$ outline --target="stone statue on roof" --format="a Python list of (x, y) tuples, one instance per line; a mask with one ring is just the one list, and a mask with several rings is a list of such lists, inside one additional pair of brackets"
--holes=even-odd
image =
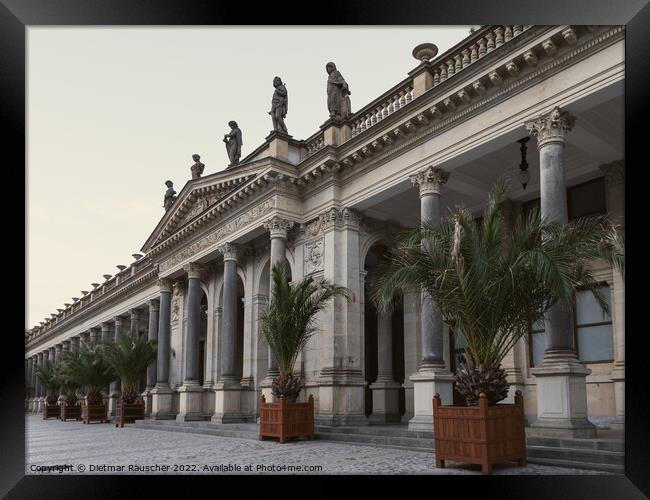
[(327, 101), (330, 117), (335, 120), (343, 120), (348, 118), (351, 113), (351, 102), (349, 96), (351, 93), (347, 83), (332, 61), (326, 64), (326, 70), (328, 74), (327, 87)]
[(241, 156), (242, 136), (241, 130), (238, 128), (238, 124), (234, 121), (230, 121), (228, 124), (231, 129), (230, 133), (224, 135), (223, 142), (226, 143), (226, 149), (230, 161), (229, 168), (239, 164), (239, 160)]
[(173, 181), (168, 180), (164, 183), (168, 188), (165, 194), (164, 199), (164, 204), (165, 212), (168, 212), (176, 198), (176, 192), (173, 188)]
[(199, 154), (195, 154), (191, 156), (193, 157), (192, 158), (195, 162), (191, 167), (192, 179), (196, 179), (200, 178), (204, 170), (205, 165), (204, 164), (200, 162), (200, 156)]
[(284, 122), (288, 109), (288, 95), (287, 90), (280, 77), (276, 76), (273, 81), (273, 85), (275, 88), (272, 99), (272, 104), (270, 114), (272, 118), (273, 130), (287, 133), (287, 128)]

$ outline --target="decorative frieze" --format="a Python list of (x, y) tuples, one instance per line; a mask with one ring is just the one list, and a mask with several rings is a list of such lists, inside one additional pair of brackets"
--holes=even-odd
[(423, 196), (429, 194), (440, 194), (441, 186), (446, 183), (450, 174), (437, 167), (428, 167), (409, 177), (413, 185), (419, 188), (420, 196)]
[(540, 115), (538, 118), (525, 123), (526, 128), (531, 135), (537, 138), (537, 147), (540, 148), (545, 144), (552, 142), (556, 142), (565, 143), (565, 134), (573, 128), (576, 118), (572, 115), (556, 106), (550, 113)]
[(177, 225), (177, 227), (181, 226), (194, 217), (205, 210), (219, 199), (224, 196), (226, 190), (218, 190), (218, 191), (199, 197), (191, 207), (185, 214)]

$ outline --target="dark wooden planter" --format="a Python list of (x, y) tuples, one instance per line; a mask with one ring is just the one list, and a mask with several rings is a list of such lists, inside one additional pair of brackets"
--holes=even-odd
[(55, 418), (59, 418), (60, 414), (60, 410), (58, 405), (56, 404), (51, 404), (45, 403), (43, 406), (43, 419)]
[(84, 404), (82, 407), (82, 419), (84, 424), (88, 424), (93, 422), (108, 423), (107, 414), (107, 409), (105, 405), (92, 405)]
[(486, 396), (481, 394), (478, 406), (443, 406), (437, 393), (433, 399), (433, 409), (436, 467), (444, 468), (445, 460), (450, 460), (481, 465), (483, 474), (491, 474), (492, 464), (516, 460), (521, 467), (527, 464), (526, 456), (523, 400), (521, 392), (517, 390), (514, 404), (505, 404), (489, 405)]
[(73, 419), (78, 421), (81, 420), (81, 405), (77, 404), (69, 405), (64, 402), (60, 406), (60, 417), (62, 421), (66, 421), (70, 419)]
[(312, 395), (310, 395), (307, 403), (288, 403), (282, 397), (278, 403), (267, 403), (264, 396), (261, 397), (260, 406), (260, 423), (259, 440), (263, 440), (267, 437), (278, 437), (281, 444), (289, 438), (306, 436), (311, 440), (315, 438), (314, 423), (314, 400)]
[(116, 404), (116, 412), (115, 427), (124, 427), (124, 423), (135, 423), (136, 419), (144, 420), (145, 407), (144, 402), (133, 403), (127, 404), (120, 400)]

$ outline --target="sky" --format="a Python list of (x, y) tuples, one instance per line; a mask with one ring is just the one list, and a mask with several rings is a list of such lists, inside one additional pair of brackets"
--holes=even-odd
[(402, 80), (418, 63), (410, 53), (418, 43), (434, 42), (442, 53), (469, 35), (469, 26), (389, 27), (226, 27), (27, 27), (27, 287), (26, 328), (33, 327), (96, 282), (103, 282), (102, 274), (115, 274), (117, 265), (129, 265), (163, 215), (164, 180), (171, 179), (178, 193), (191, 177), (192, 154), (200, 153), (206, 175), (225, 169), (228, 159), (222, 138), (229, 130), (227, 122), (235, 119), (242, 131), (242, 158), (259, 146), (272, 129), (270, 110), (274, 76), (281, 76), (289, 94), (287, 130), (295, 139), (306, 139), (327, 119), (325, 63), (333, 60), (350, 86), (353, 113)]

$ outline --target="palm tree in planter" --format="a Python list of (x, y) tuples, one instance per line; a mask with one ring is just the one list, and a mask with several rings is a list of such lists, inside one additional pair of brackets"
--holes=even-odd
[[(81, 420), (81, 406), (77, 396), (77, 392), (81, 387), (68, 372), (66, 369), (66, 364), (62, 364), (59, 371), (59, 378), (63, 395), (63, 399), (60, 404), (60, 417), (63, 422), (69, 419)], [(78, 356), (78, 352), (71, 352), (68, 356)]]
[(132, 332), (124, 335), (116, 343), (107, 343), (102, 345), (102, 357), (120, 379), (122, 384), (121, 399), (117, 402), (116, 415), (116, 426), (124, 427), (124, 423), (133, 422), (137, 419), (144, 419), (144, 403), (137, 389), (138, 382), (146, 372), (148, 365), (157, 359), (156, 342), (148, 340), (146, 336)]
[(54, 418), (58, 418), (59, 414), (59, 409), (57, 404), (58, 396), (58, 392), (61, 384), (58, 369), (50, 360), (37, 368), (36, 376), (46, 392), (46, 403), (43, 408), (43, 419)]
[(307, 436), (314, 439), (314, 415), (313, 396), (310, 395), (307, 403), (296, 403), (297, 398), (304, 385), (303, 377), (295, 375), (293, 371), (297, 357), (312, 336), (317, 332), (316, 315), (325, 308), (329, 300), (336, 296), (343, 296), (349, 299), (350, 294), (347, 288), (334, 285), (326, 280), (316, 280), (310, 276), (301, 281), (289, 283), (284, 265), (277, 263), (272, 267), (273, 290), (270, 303), (260, 317), (260, 334), (267, 342), (277, 362), (279, 374), (272, 382), (272, 393), (279, 402), (267, 403), (262, 395), (260, 407), (260, 440), (267, 436), (278, 437), (282, 443), (288, 437)]
[(71, 382), (84, 388), (85, 396), (85, 403), (82, 407), (82, 419), (85, 425), (94, 421), (101, 422), (108, 422), (106, 406), (103, 401), (102, 389), (116, 378), (115, 372), (102, 355), (103, 345), (98, 342), (82, 342), (77, 352), (71, 351), (64, 353), (62, 360), (63, 371)]
[[(623, 233), (603, 216), (585, 217), (565, 225), (544, 220), (536, 209), (515, 219), (508, 231), (499, 207), (507, 184), (501, 180), (491, 195), (479, 225), (468, 210), (460, 208), (436, 224), (426, 224), (404, 237), (377, 282), (374, 297), (380, 307), (388, 308), (395, 291), (408, 285), (415, 285), (427, 291), (456, 335), (462, 335), (466, 343), (464, 359), (455, 375), (456, 390), (465, 397), (468, 407), (441, 406), (439, 396), (433, 397), (437, 467), (444, 467), (444, 458), (482, 464), (483, 473), (489, 473), (492, 463), (516, 459), (523, 465), (526, 460), (522, 394), (517, 390), (514, 405), (496, 404), (507, 396), (509, 386), (505, 371), (500, 365), (507, 353), (554, 304), (568, 304), (575, 288), (590, 289), (603, 310), (607, 313), (608, 305), (597, 290), (598, 284), (589, 269), (594, 259), (603, 258), (622, 271), (624, 263)], [(469, 436), (482, 436), (483, 443), (472, 442)], [(456, 444), (464, 438), (468, 438), (465, 448)], [(472, 433), (464, 435), (463, 430), (472, 427)]]

